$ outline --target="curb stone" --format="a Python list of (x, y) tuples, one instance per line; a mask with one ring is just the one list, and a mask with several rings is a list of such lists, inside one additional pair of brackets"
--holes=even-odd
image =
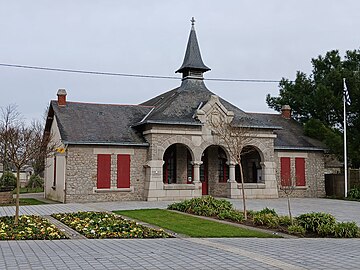
[(56, 226), (61, 232), (65, 234), (65, 236), (69, 238), (70, 239), (74, 240), (87, 239), (87, 238), (73, 229), (69, 227), (63, 223), (56, 219), (51, 216), (47, 215), (46, 216), (42, 216), (46, 219), (52, 224)]

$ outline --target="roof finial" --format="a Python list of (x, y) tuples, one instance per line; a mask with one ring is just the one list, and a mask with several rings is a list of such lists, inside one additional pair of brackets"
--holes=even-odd
[(194, 29), (195, 21), (194, 17), (192, 17), (191, 22), (193, 30)]

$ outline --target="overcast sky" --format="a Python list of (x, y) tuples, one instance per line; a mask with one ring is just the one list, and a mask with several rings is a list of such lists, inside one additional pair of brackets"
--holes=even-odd
[[(297, 70), (311, 72), (311, 59), (337, 48), (343, 56), (346, 50), (359, 49), (360, 0), (291, 0), (205, 1), (185, 0), (177, 1), (161, 0), (157, 1), (85, 0), (0, 0), (0, 63), (121, 73), (172, 76), (182, 63), (191, 25), (190, 20), (193, 15), (196, 20), (195, 26), (204, 63), (213, 70), (204, 74), (206, 78), (223, 78), (279, 80), (283, 77), (294, 79)], [(0, 107), (15, 103), (27, 120), (41, 118), (50, 100), (55, 98), (58, 88), (66, 88), (70, 101), (122, 104), (137, 104), (180, 85), (180, 80), (129, 78), (113, 76), (87, 75), (0, 67)], [(278, 95), (278, 84), (272, 83), (206, 82), (208, 88), (217, 94), (245, 111), (254, 112), (272, 112), (267, 107), (265, 99), (267, 93)]]

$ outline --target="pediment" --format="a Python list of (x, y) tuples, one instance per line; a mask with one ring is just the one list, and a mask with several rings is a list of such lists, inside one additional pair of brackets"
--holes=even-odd
[(201, 108), (197, 110), (194, 116), (197, 119), (202, 123), (209, 123), (216, 124), (220, 122), (226, 121), (227, 123), (231, 122), (234, 116), (233, 112), (226, 109), (224, 105), (220, 102), (219, 97), (215, 95), (211, 95), (210, 100)]

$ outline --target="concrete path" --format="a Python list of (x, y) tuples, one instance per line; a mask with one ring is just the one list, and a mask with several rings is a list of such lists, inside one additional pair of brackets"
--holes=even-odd
[[(358, 269), (360, 264), (360, 239), (265, 239), (243, 238), (204, 239), (194, 238), (178, 238), (176, 239), (132, 239), (78, 240), (30, 241), (0, 241), (0, 269), (148, 269)], [(20, 208), (21, 214), (29, 214), (48, 215), (52, 213), (82, 211), (108, 211), (120, 209), (166, 208), (169, 202), (109, 202), (105, 203), (67, 204), (55, 204), (31, 206), (24, 206)], [(346, 201), (322, 199), (292, 199), (292, 207), (294, 216), (304, 212), (318, 211), (329, 212), (333, 214), (341, 221), (353, 220), (360, 224), (360, 203)], [(258, 210), (267, 207), (276, 209), (279, 214), (287, 214), (287, 204), (285, 199), (275, 199), (273, 200), (247, 200), (248, 209)], [(15, 211), (14, 207), (0, 207), (0, 216), (13, 215)], [(242, 209), (241, 200), (230, 200), (237, 208)]]

